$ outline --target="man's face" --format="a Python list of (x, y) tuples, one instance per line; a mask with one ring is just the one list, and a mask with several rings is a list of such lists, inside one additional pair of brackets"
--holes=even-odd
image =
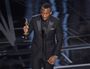
[(48, 19), (51, 14), (51, 9), (49, 8), (43, 8), (41, 11), (41, 13), (42, 19), (46, 21), (47, 19), (48, 21)]

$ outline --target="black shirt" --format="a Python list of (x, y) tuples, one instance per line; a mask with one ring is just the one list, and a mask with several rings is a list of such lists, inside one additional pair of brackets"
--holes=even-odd
[(44, 38), (47, 32), (48, 25), (48, 21), (46, 21), (42, 20), (41, 22), (42, 34), (42, 38)]
[(42, 51), (45, 57), (47, 55), (45, 54), (46, 48), (46, 36), (48, 25), (49, 21), (46, 21), (42, 20), (41, 23), (42, 35), (42, 41), (43, 39), (42, 44)]

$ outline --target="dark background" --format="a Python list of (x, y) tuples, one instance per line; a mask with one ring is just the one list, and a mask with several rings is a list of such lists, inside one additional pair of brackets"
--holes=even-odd
[[(30, 44), (29, 40), (22, 39), (23, 32), (22, 27), (24, 26), (26, 13), (26, 9), (28, 8), (27, 4), (27, 0), (9, 0), (10, 2), (11, 13), (12, 15), (14, 28), (16, 40), (16, 47), (17, 47), (19, 51), (17, 53), (14, 48), (8, 41), (2, 32), (0, 30), (0, 53), (1, 51), (0, 59), (1, 57), (0, 62), (1, 66), (0, 67), (3, 69), (4, 65), (8, 67), (17, 67), (21, 68), (22, 66), (18, 60), (20, 59), (17, 57), (21, 56), (22, 57), (22, 61), (25, 63), (25, 67), (29, 67), (31, 65), (29, 64), (30, 58)], [(67, 7), (68, 11), (66, 12), (70, 15), (69, 16), (67, 23), (68, 31), (67, 30), (68, 38), (69, 38), (67, 42), (68, 42), (68, 46), (71, 47), (75, 45), (78, 46), (89, 46), (90, 42), (90, 28), (89, 30), (90, 26), (90, 0), (68, 0), (67, 3)], [(71, 64), (79, 64), (86, 63), (90, 63), (90, 56), (89, 51), (90, 49), (88, 48), (89, 49), (85, 49), (73, 50), (69, 51), (69, 58), (74, 62)], [(50, 1), (48, 0), (38, 0), (39, 2), (37, 13), (35, 10), (36, 10), (37, 3), (36, 5), (36, 0), (31, 0), (32, 8), (31, 6), (31, 11), (32, 13), (30, 17), (33, 15), (38, 14), (39, 12), (40, 6), (45, 2), (49, 2), (50, 4)], [(63, 12), (62, 0), (55, 0), (55, 5), (57, 9), (57, 10), (59, 13), (58, 18), (62, 19), (61, 20), (60, 22), (63, 22), (63, 19), (65, 14)], [(0, 10), (2, 13), (7, 23), (8, 26), (8, 24), (6, 9), (5, 4), (5, 0), (0, 0)], [(68, 64), (70, 64), (62, 60), (61, 64), (63, 65)], [(83, 69), (89, 69), (89, 67), (85, 68), (80, 68)], [(0, 22), (3, 26), (3, 24), (1, 20), (0, 18)], [(80, 69), (79, 67), (78, 69)], [(63, 57), (62, 58), (63, 60)]]

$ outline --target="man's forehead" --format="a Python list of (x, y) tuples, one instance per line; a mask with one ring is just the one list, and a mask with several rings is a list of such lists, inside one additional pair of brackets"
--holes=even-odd
[(49, 8), (42, 8), (41, 11), (51, 11), (51, 9)]

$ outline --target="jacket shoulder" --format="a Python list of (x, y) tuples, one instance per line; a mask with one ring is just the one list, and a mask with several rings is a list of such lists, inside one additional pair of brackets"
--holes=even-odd
[(36, 14), (38, 15), (34, 15), (33, 14), (32, 19), (38, 20), (36, 19), (40, 18), (40, 14)]
[(51, 15), (51, 20), (54, 21), (59, 21), (59, 18), (52, 16)]

